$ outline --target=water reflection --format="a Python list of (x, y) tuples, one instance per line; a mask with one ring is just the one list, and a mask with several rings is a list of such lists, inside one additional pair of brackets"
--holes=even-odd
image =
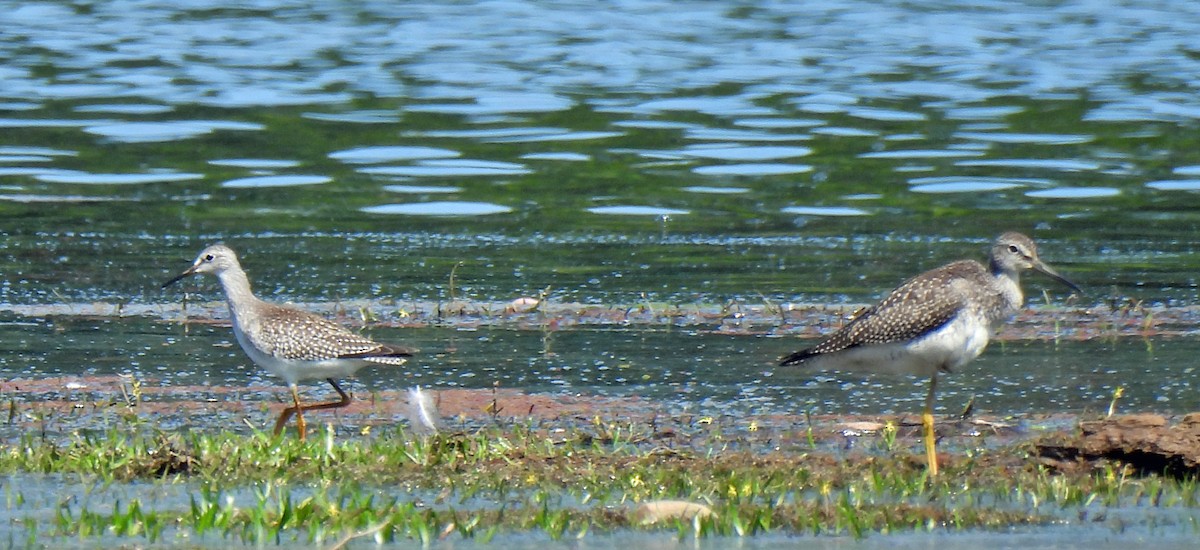
[(760, 161), (782, 159), (810, 155), (812, 148), (802, 147), (760, 146), (694, 146), (678, 151), (678, 154), (688, 157), (707, 159), (737, 161)]
[(77, 112), (92, 112), (133, 115), (147, 115), (168, 113), (174, 110), (171, 106), (167, 105), (151, 104), (117, 104), (97, 104), (79, 105), (73, 108)]
[[(694, 140), (719, 141), (768, 142), (795, 142), (810, 139), (808, 134), (781, 133), (719, 128), (690, 128), (685, 131), (685, 137)], [(804, 152), (797, 154), (779, 154), (784, 152), (778, 152), (779, 156), (761, 157), (759, 158), (787, 158), (793, 156), (803, 156), (811, 153), (811, 149), (804, 148)]]
[(773, 163), (743, 163), (737, 164), (702, 166), (691, 169), (695, 174), (718, 176), (763, 176), (797, 174), (807, 173), (814, 170), (813, 165), (799, 164)]
[(497, 214), (511, 212), (512, 208), (495, 204), (480, 202), (456, 201), (436, 201), (420, 203), (390, 204), (362, 208), (363, 212), (374, 214), (389, 214), (427, 216), (477, 216)]
[(859, 155), (860, 158), (877, 159), (914, 159), (947, 158), (974, 157), (982, 156), (986, 153), (982, 151), (958, 150), (896, 150), (894, 151), (883, 151), (863, 153)]
[(70, 176), (77, 176), (81, 172), (74, 170), (70, 170), (50, 168), (42, 166), (0, 166), (0, 176), (34, 176), (47, 175)]
[(130, 173), (126, 174), (114, 173), (107, 174), (70, 172), (66, 173), (42, 173), (35, 176), (37, 180), (49, 183), (92, 185), (137, 185), (154, 183), (177, 182), (202, 179), (205, 175), (196, 173), (178, 173), (167, 170), (151, 173)]
[(1099, 198), (1118, 196), (1121, 192), (1120, 189), (1104, 187), (1061, 187), (1057, 188), (1030, 191), (1026, 193), (1027, 196), (1039, 198), (1072, 199)]
[(913, 185), (909, 190), (920, 193), (977, 193), (998, 191), (1021, 187), (1021, 184), (1008, 182), (994, 181), (984, 181), (964, 179), (956, 181), (951, 181)]
[(300, 161), (295, 160), (275, 159), (232, 158), (228, 159), (212, 159), (207, 162), (212, 165), (256, 169), (270, 170), (295, 167), (301, 165)]
[[(470, 102), (441, 103), (426, 103), (414, 104), (407, 107), (407, 111), (471, 116), (504, 114), (511, 113), (530, 113), (562, 111), (570, 108), (573, 104), (572, 100), (549, 93), (510, 91), (484, 88), (480, 88), (469, 94)], [(419, 74), (423, 68), (419, 65), (413, 65), (410, 69)], [(450, 75), (463, 73), (452, 72), (447, 74), (441, 74), (443, 78)]]
[(1014, 168), (1041, 169), (1063, 171), (1093, 171), (1101, 169), (1101, 165), (1095, 162), (1072, 159), (986, 159), (982, 160), (969, 160), (957, 161), (956, 165), (964, 167), (991, 167)]
[(592, 160), (591, 156), (586, 154), (569, 152), (546, 152), (542, 153), (529, 153), (521, 156), (522, 159), (533, 160), (563, 161), (574, 162), (584, 162)]
[(111, 123), (92, 125), (83, 128), (84, 132), (96, 135), (116, 141), (128, 143), (138, 143), (172, 141), (194, 138), (219, 130), (255, 131), (264, 129), (263, 125), (228, 121), (168, 121), (162, 122)]
[(579, 141), (592, 140), (601, 140), (623, 136), (623, 132), (599, 131), (588, 132), (578, 131), (576, 132), (557, 132), (541, 134), (514, 135), (490, 138), (484, 141), (495, 143), (526, 143)]
[[(162, 264), (202, 241), (226, 239), (253, 243), (274, 296), (300, 301), (399, 295), (395, 300), (440, 298), (452, 265), (471, 298), (506, 300), (551, 286), (557, 299), (623, 305), (645, 301), (719, 303), (751, 299), (841, 304), (864, 302), (932, 262), (973, 255), (1002, 229), (1031, 230), (1084, 286), (1099, 289), (1091, 304), (1188, 305), (1200, 300), (1200, 260), (1190, 239), (1200, 198), (1192, 192), (1200, 160), (1189, 145), (1200, 108), (1190, 75), (1200, 74), (1200, 59), (1181, 45), (1200, 33), (1200, 15), (1176, 5), (1132, 2), (1091, 10), (1069, 5), (1048, 9), (975, 3), (772, 3), (676, 5), (654, 0), (635, 0), (600, 11), (584, 3), (393, 3), (371, 1), (258, 7), (164, 3), (10, 3), (1, 11), (0, 176), (3, 180), (5, 258), (0, 307), (65, 303), (161, 304)], [(695, 398), (733, 390), (699, 375), (682, 385)], [(590, 369), (589, 378), (611, 381), (619, 366), (603, 371), (583, 357), (557, 369)], [(832, 383), (807, 380), (787, 390), (805, 393)], [(488, 365), (473, 365), (455, 376), (480, 379)], [(869, 397), (882, 389), (855, 381), (852, 389)], [(15, 371), (40, 362), (13, 358), (5, 367)], [(631, 348), (634, 361), (654, 363), (656, 359)], [(1102, 224), (1086, 209), (1105, 206)], [(1012, 374), (1002, 387), (1026, 387)]]
[(234, 179), (223, 182), (221, 186), (225, 188), (260, 188), (287, 187), (322, 184), (332, 181), (331, 177), (316, 175), (273, 175), (269, 176), (260, 176)]
[(682, 215), (691, 213), (687, 210), (648, 206), (618, 205), (608, 206), (593, 207), (586, 209), (590, 212), (596, 214), (628, 216), (658, 216), (656, 217)]
[(987, 120), (1000, 119), (1023, 112), (1025, 108), (1017, 106), (966, 106), (962, 107), (952, 107), (944, 111), (947, 118), (961, 120)]
[(927, 115), (917, 112), (904, 111), (893, 109), (865, 107), (862, 106), (848, 107), (844, 112), (848, 115), (854, 117), (886, 122), (918, 122), (927, 120)]
[(773, 115), (778, 113), (773, 110), (755, 105), (751, 97), (737, 96), (726, 96), (724, 97), (683, 97), (655, 100), (644, 102), (631, 109), (633, 112), (646, 113), (657, 113), (673, 111), (689, 111), (717, 116), (740, 117), (755, 115)]
[(870, 214), (870, 212), (862, 209), (850, 207), (831, 207), (809, 206), (792, 206), (781, 209), (783, 213), (807, 216), (834, 216), (838, 217), (847, 216), (865, 216)]
[(439, 148), (420, 146), (372, 146), (336, 151), (329, 154), (329, 158), (352, 164), (373, 164), (377, 163), (426, 159), (451, 158), (460, 156), (461, 152)]
[(462, 187), (450, 186), (432, 186), (410, 185), (387, 185), (382, 188), (391, 192), (407, 194), (428, 194), (451, 193), (456, 193), (462, 191)]
[(955, 133), (954, 137), (961, 139), (1000, 143), (1055, 145), (1064, 145), (1088, 143), (1094, 140), (1094, 136), (1082, 135), (1040, 134), (1004, 132), (986, 132), (966, 131)]
[(43, 147), (3, 146), (0, 149), (1, 158), (8, 158), (14, 156), (31, 156), (44, 157), (67, 156), (78, 156), (78, 151), (66, 150)]
[(736, 119), (731, 122), (736, 125), (755, 128), (774, 129), (805, 128), (823, 125), (827, 122), (821, 119), (803, 118), (774, 118), (762, 117), (760, 118), (750, 118)]
[(1146, 186), (1153, 189), (1167, 191), (1200, 191), (1200, 180), (1164, 180), (1160, 181), (1155, 181), (1147, 182)]
[(494, 161), (487, 161), (471, 159), (457, 159), (444, 161), (423, 161), (407, 166), (378, 166), (362, 168), (357, 171), (365, 174), (394, 176), (425, 177), (453, 177), (519, 175), (529, 174), (533, 171), (520, 164)]
[(909, 180), (911, 191), (921, 193), (957, 193), (992, 192), (1028, 186), (1044, 187), (1054, 185), (1052, 180), (1036, 178), (969, 177), (965, 176), (946, 176), (944, 177), (930, 177), (914, 178)]
[(56, 195), (34, 194), (0, 194), (0, 201), (5, 201), (19, 203), (77, 203), (100, 202), (124, 201), (133, 200), (116, 197), (93, 197), (81, 195)]
[(814, 128), (810, 131), (815, 134), (836, 137), (874, 137), (880, 135), (881, 132), (869, 129), (848, 127), (832, 126)]
[(740, 194), (750, 192), (750, 189), (738, 187), (724, 187), (702, 186), (688, 186), (683, 188), (683, 190), (695, 193), (714, 194)]
[(78, 119), (29, 118), (31, 119), (15, 118), (0, 118), (0, 128), (79, 128), (93, 126), (101, 126), (114, 123), (115, 121), (103, 119), (94, 119), (90, 120)]
[(386, 124), (391, 125), (401, 121), (401, 117), (398, 113), (390, 111), (372, 110), (356, 111), (336, 113), (326, 113), (308, 112), (301, 115), (305, 118), (321, 121), (358, 124)]

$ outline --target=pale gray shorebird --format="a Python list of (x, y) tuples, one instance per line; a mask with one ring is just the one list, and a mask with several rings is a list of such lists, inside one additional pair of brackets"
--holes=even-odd
[(930, 382), (922, 417), (925, 447), (930, 475), (938, 475), (935, 447), (933, 404), (938, 374), (951, 372), (973, 360), (982, 353), (994, 331), (1023, 305), (1024, 296), (1019, 284), (1020, 272), (1032, 269), (1047, 275), (1082, 294), (1079, 288), (1040, 260), (1035, 243), (1022, 233), (1008, 232), (999, 236), (992, 246), (987, 266), (973, 260), (960, 260), (920, 274), (906, 281), (875, 305), (863, 311), (840, 329), (813, 347), (790, 354), (779, 361), (780, 366), (799, 365), (822, 370), (929, 376)]
[[(335, 379), (351, 376), (362, 367), (375, 364), (401, 366), (416, 350), (406, 347), (377, 343), (324, 318), (297, 308), (269, 303), (256, 297), (234, 251), (223, 244), (216, 244), (201, 251), (191, 267), (163, 284), (163, 288), (193, 274), (208, 273), (215, 275), (222, 285), (230, 310), (235, 338), (252, 361), (285, 381), (291, 393), (293, 405), (283, 410), (274, 427), (275, 435), (281, 433), (288, 420), (295, 414), (300, 439), (305, 439), (306, 427), (303, 412), (311, 410), (334, 409), (348, 406), (352, 400)], [(329, 382), (340, 397), (339, 401), (301, 406), (298, 390), (299, 381), (323, 379)]]

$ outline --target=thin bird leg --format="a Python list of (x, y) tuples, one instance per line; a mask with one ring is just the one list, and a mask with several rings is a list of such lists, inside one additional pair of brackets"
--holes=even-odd
[(349, 405), (352, 401), (349, 395), (331, 378), (326, 378), (341, 398), (337, 401), (304, 406), (300, 404), (297, 387), (292, 386), (292, 391), (294, 406), (284, 409), (276, 424), (274, 433), (278, 435), (282, 431), (284, 426), (294, 413), (297, 417), (297, 422), (300, 440), (304, 440), (306, 433), (306, 423), (303, 416), (304, 411), (341, 408)]
[(283, 410), (274, 427), (274, 434), (279, 435), (288, 421), (295, 413), (298, 418), (297, 422), (299, 437), (302, 441), (305, 437), (305, 432), (306, 424), (303, 418), (302, 412), (304, 409), (300, 403), (297, 386), (291, 385), (289, 386), (293, 399), (294, 405)]
[(323, 403), (301, 407), (301, 411), (313, 410), (334, 409), (348, 406), (352, 400), (348, 394), (339, 386), (335, 380), (331, 378), (326, 379), (340, 396), (340, 401)]
[(925, 408), (922, 417), (924, 432), (924, 440), (928, 466), (928, 470), (931, 476), (937, 476), (938, 472), (938, 464), (935, 446), (936, 444), (936, 437), (934, 427), (933, 407), (935, 391), (937, 383), (937, 373), (935, 372), (931, 377), (928, 393), (926, 399)]

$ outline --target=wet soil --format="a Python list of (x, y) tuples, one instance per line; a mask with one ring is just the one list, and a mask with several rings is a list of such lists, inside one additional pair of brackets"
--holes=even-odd
[[(723, 447), (762, 452), (802, 452), (842, 460), (882, 455), (881, 448), (896, 449), (905, 459), (922, 462), (919, 415), (802, 415), (714, 416), (673, 414), (651, 399), (566, 393), (539, 393), (497, 386), (489, 389), (444, 389), (431, 391), (444, 431), (463, 430), (490, 424), (526, 424), (553, 431), (621, 424), (641, 439), (668, 445), (711, 445), (715, 436)], [(11, 379), (0, 384), (0, 441), (13, 441), (31, 433), (51, 437), (101, 431), (117, 423), (139, 418), (165, 430), (268, 430), (289, 400), (283, 385), (228, 387), (166, 385), (157, 380), (110, 376)], [(352, 326), (472, 326), (499, 325), (528, 330), (558, 330), (583, 325), (650, 325), (658, 323), (693, 326), (719, 333), (773, 333), (816, 337), (838, 327), (856, 308), (778, 304), (670, 305), (646, 303), (627, 307), (547, 303), (520, 297), (509, 303), (349, 303), (301, 305)], [(1200, 463), (1200, 414), (1174, 419), (1152, 414), (1130, 415), (1102, 420), (1066, 412), (1031, 413), (1007, 417), (938, 418), (938, 450), (949, 463), (975, 449), (1028, 445), (1028, 459), (1058, 469), (1090, 468), (1116, 460), (1142, 471), (1194, 476)], [(1116, 302), (1096, 307), (1043, 308), (1023, 311), (998, 335), (998, 340), (1176, 337), (1193, 334), (1200, 323), (1200, 309), (1187, 307), (1148, 309), (1135, 302)], [(350, 436), (402, 424), (412, 416), (409, 391), (387, 390), (355, 395), (350, 407), (308, 414), (309, 427), (328, 425)], [(196, 304), (116, 307), (110, 304), (70, 304), (35, 308), (18, 315), (93, 317), (136, 315), (159, 317), (164, 323), (226, 323), (223, 302)], [(328, 387), (312, 383), (301, 390), (304, 399), (316, 402), (335, 397)], [(894, 434), (896, 445), (878, 443)]]
[(1159, 473), (1181, 477), (1195, 477), (1200, 474), (1200, 413), (1190, 413), (1178, 419), (1170, 419), (1162, 415), (1146, 413), (1115, 416), (1106, 419), (1080, 422), (1077, 433), (1042, 437), (1034, 444), (1040, 462), (1057, 470), (1076, 470), (1113, 462), (1127, 465), (1142, 473)]
[[(430, 392), (445, 432), (466, 431), (486, 425), (527, 425), (551, 434), (582, 430), (604, 440), (622, 436), (626, 441), (672, 448), (711, 448), (715, 443), (730, 451), (745, 451), (765, 457), (805, 456), (807, 460), (837, 462), (875, 461), (888, 456), (919, 468), (923, 463), (920, 415), (765, 415), (736, 418), (669, 414), (651, 401), (635, 397), (624, 398), (564, 393), (532, 393), (510, 388), (450, 389)], [(267, 431), (286, 404), (283, 387), (165, 387), (120, 376), (13, 379), (0, 386), (5, 412), (0, 412), (0, 438), (12, 442), (30, 434), (66, 440), (135, 419), (162, 430), (237, 431)], [(1006, 456), (1012, 468), (1040, 464), (1058, 470), (1079, 473), (1112, 463), (1127, 464), (1140, 472), (1184, 476), (1200, 475), (1200, 412), (1173, 419), (1155, 414), (1131, 414), (1097, 420), (1069, 414), (1033, 414), (1016, 417), (939, 418), (937, 424), (939, 459), (945, 466), (967, 460), (974, 450), (1003, 448), (1029, 449), (1019, 453), (987, 453), (991, 457)], [(348, 437), (410, 424), (411, 392), (389, 390), (358, 396), (349, 406), (335, 411), (309, 412), (309, 427), (328, 425)], [(277, 395), (277, 400), (262, 400), (263, 395)]]

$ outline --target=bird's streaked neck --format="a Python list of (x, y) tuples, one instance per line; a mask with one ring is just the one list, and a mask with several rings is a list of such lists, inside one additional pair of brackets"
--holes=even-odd
[(252, 292), (248, 277), (244, 271), (236, 267), (232, 267), (220, 271), (217, 276), (224, 290), (231, 313), (236, 318), (244, 317), (244, 310), (250, 307), (258, 300)]

